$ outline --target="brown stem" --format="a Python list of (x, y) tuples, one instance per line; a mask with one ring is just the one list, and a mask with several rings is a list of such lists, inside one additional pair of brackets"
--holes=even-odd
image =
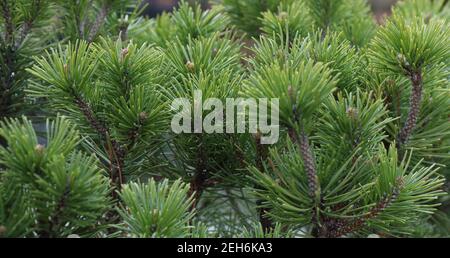
[(316, 235), (316, 232), (320, 231), (321, 226), (318, 218), (317, 218), (319, 206), (318, 199), (316, 199), (320, 196), (320, 192), (315, 162), (312, 150), (309, 144), (309, 139), (304, 130), (301, 130), (300, 135), (300, 152), (301, 152), (307, 176), (309, 191), (310, 196), (314, 200), (315, 206), (312, 212), (312, 221), (314, 225), (312, 233)]
[[(84, 38), (85, 30), (86, 25), (90, 22), (88, 20), (88, 16), (86, 13), (83, 19), (81, 21), (81, 12), (75, 15), (79, 30), (79, 36), (80, 38)], [(90, 0), (87, 6), (90, 8), (92, 7), (92, 0)]]
[(191, 206), (191, 210), (194, 210), (197, 206), (200, 198), (205, 188), (205, 183), (207, 180), (208, 174), (207, 176), (206, 165), (206, 155), (204, 151), (203, 144), (201, 138), (200, 139), (199, 149), (198, 152), (196, 170), (194, 175), (190, 183), (190, 189), (188, 193), (189, 197), (193, 195), (193, 202)]
[(422, 93), (423, 85), (422, 74), (420, 70), (415, 72), (411, 72), (410, 77), (412, 84), (412, 89), (409, 103), (410, 105), (407, 119), (404, 125), (399, 134), (398, 139), (398, 147), (400, 147), (406, 143), (411, 135), (412, 132), (416, 126), (419, 115), (420, 110), (420, 106), (422, 98)]
[(14, 34), (13, 35), (14, 27), (10, 7), (7, 0), (0, 0), (0, 5), (3, 18), (5, 22), (4, 40), (0, 49), (2, 57), (5, 61), (5, 65), (1, 67), (2, 73), (1, 79), (2, 81), (2, 91), (0, 99), (0, 117), (6, 117), (10, 110), (12, 102), (11, 98), (12, 94), (11, 90), (13, 83), (13, 78), (15, 53), (13, 48)]
[(10, 111), (12, 101), (12, 97), (13, 93), (11, 89), (13, 88), (14, 78), (13, 74), (15, 63), (15, 55), (12, 50), (11, 46), (6, 46), (6, 48), (2, 50), (2, 54), (5, 61), (4, 71), (2, 71), (3, 75), (1, 76), (2, 82), (2, 91), (0, 99), (0, 116), (5, 118)]
[(54, 211), (49, 217), (48, 220), (48, 225), (47, 230), (42, 230), (39, 234), (39, 236), (45, 238), (49, 238), (55, 236), (55, 226), (58, 226), (60, 223), (60, 217), (62, 213), (63, 213), (66, 206), (66, 202), (71, 191), (70, 184), (70, 180), (68, 177), (64, 193), (62, 195), (59, 199), (56, 207)]
[(345, 235), (356, 231), (362, 228), (366, 224), (368, 220), (372, 219), (378, 216), (387, 208), (394, 202), (396, 201), (399, 195), (403, 185), (403, 182), (401, 178), (399, 178), (390, 196), (385, 197), (380, 201), (365, 215), (359, 218), (352, 220), (348, 221), (342, 220), (330, 220), (328, 224), (329, 231), (324, 233), (324, 236), (334, 238), (340, 237)]
[(122, 41), (124, 42), (128, 40), (128, 24), (125, 24), (120, 27), (119, 33), (121, 40)]
[[(98, 133), (102, 141), (105, 142), (105, 149), (107, 150), (110, 164), (109, 170), (113, 185), (120, 190), (123, 182), (124, 182), (123, 173), (122, 174), (124, 163), (125, 151), (116, 140), (110, 139), (110, 134), (108, 129), (105, 124), (97, 119), (89, 105), (85, 102), (80, 97), (76, 97), (75, 100), (76, 105), (78, 106), (93, 129)], [(115, 193), (113, 190), (113, 195), (115, 198)]]
[(4, 37), (6, 44), (11, 44), (14, 38), (13, 32), (14, 30), (14, 26), (12, 21), (12, 17), (9, 5), (8, 4), (7, 0), (1, 0), (0, 3), (2, 11), (2, 15), (5, 21), (5, 28)]
[(316, 169), (316, 165), (314, 159), (312, 150), (310, 144), (309, 146), (309, 141), (308, 137), (304, 131), (303, 129), (300, 134), (300, 139), (299, 146), (307, 176), (309, 192), (311, 198), (315, 199), (318, 195), (320, 190), (319, 187), (317, 174)]
[(288, 133), (292, 141), (298, 144), (300, 149), (300, 153), (302, 157), (307, 177), (309, 192), (310, 197), (313, 199), (315, 205), (312, 211), (312, 219), (313, 227), (312, 232), (313, 236), (320, 236), (321, 227), (318, 216), (318, 212), (321, 205), (321, 201), (317, 198), (320, 198), (320, 189), (317, 174), (316, 166), (312, 150), (309, 144), (309, 140), (307, 135), (303, 128), (300, 132), (300, 141), (298, 138), (295, 130), (291, 128)]
[(39, 15), (40, 12), (42, 8), (41, 1), (42, 0), (35, 0), (37, 1), (33, 1), (33, 6), (31, 7), (34, 11), (34, 15), (28, 20), (26, 21), (25, 22), (21, 30), (20, 37), (18, 41), (16, 43), (16, 48), (20, 46), (26, 38), (31, 30), (33, 26), (34, 23)]
[(109, 11), (110, 7), (108, 3), (105, 3), (101, 8), (94, 23), (91, 28), (88, 38), (88, 42), (93, 42), (98, 33), (98, 32), (105, 21), (105, 19)]

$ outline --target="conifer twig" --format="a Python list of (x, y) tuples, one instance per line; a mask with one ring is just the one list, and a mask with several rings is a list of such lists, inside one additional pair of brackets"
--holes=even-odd
[(295, 130), (291, 129), (289, 131), (289, 135), (292, 141), (298, 144), (300, 151), (304, 164), (305, 169), (307, 176), (309, 192), (311, 198), (316, 199), (319, 190), (317, 174), (315, 163), (311, 147), (309, 144), (309, 139), (304, 130), (301, 130), (300, 135), (300, 141), (296, 134)]
[[(78, 25), (79, 23), (79, 32), (80, 38), (84, 38), (85, 28), (88, 23), (89, 23), (88, 19), (89, 19), (88, 15), (86, 14), (84, 18), (80, 21), (79, 22), (80, 18), (79, 16), (76, 16), (77, 22)], [(87, 6), (90, 8), (92, 7), (93, 0), (90, 0)]]
[(420, 110), (420, 106), (422, 98), (422, 90), (423, 86), (422, 73), (420, 69), (410, 73), (410, 79), (412, 83), (412, 89), (409, 104), (409, 110), (407, 119), (403, 127), (400, 132), (398, 137), (398, 141), (399, 147), (407, 142), (412, 132), (416, 126), (419, 115)]
[(92, 26), (88, 36), (88, 42), (93, 42), (98, 33), (98, 32), (105, 21), (105, 19), (108, 14), (110, 7), (109, 3), (105, 3), (101, 8), (93, 25)]
[(206, 155), (204, 151), (203, 144), (204, 143), (200, 142), (199, 147), (197, 159), (197, 163), (193, 178), (192, 179), (190, 183), (190, 188), (188, 192), (188, 197), (193, 196), (193, 201), (191, 206), (191, 210), (194, 210), (197, 206), (199, 200), (203, 192), (205, 187), (205, 183), (207, 179), (206, 162)]
[(34, 8), (34, 14), (30, 19), (26, 21), (21, 29), (19, 40), (16, 43), (16, 48), (20, 46), (26, 38), (30, 32), (43, 6), (41, 0), (35, 0), (37, 1), (33, 1), (32, 8)]
[(308, 185), (310, 192), (311, 197), (316, 198), (319, 187), (318, 189), (318, 182), (316, 168), (314, 159), (311, 148), (309, 144), (309, 140), (308, 137), (304, 131), (303, 129), (300, 135), (300, 151), (301, 151), (307, 175), (308, 181)]
[(123, 161), (125, 154), (125, 152), (118, 142), (110, 139), (109, 135), (109, 131), (105, 124), (97, 119), (89, 105), (80, 98), (76, 96), (75, 102), (80, 109), (91, 126), (100, 136), (100, 137), (106, 144), (110, 161), (110, 175), (113, 185), (114, 183), (119, 190), (123, 182), (124, 182), (122, 173), (123, 169)]
[(307, 177), (308, 187), (310, 196), (314, 203), (314, 207), (312, 211), (312, 221), (314, 226), (312, 231), (314, 236), (320, 236), (320, 232), (322, 231), (322, 227), (319, 222), (318, 213), (319, 207), (321, 206), (320, 199), (318, 202), (318, 197), (320, 197), (320, 192), (317, 174), (315, 163), (311, 147), (309, 144), (309, 140), (307, 135), (303, 128), (301, 129), (300, 136), (300, 141), (298, 138), (295, 130), (291, 128), (288, 132), (290, 137), (293, 142), (297, 143), (300, 149), (300, 153), (303, 161)]
[(365, 215), (361, 217), (354, 220), (348, 221), (338, 221), (333, 225), (334, 229), (327, 233), (327, 237), (337, 238), (356, 231), (362, 228), (366, 224), (368, 220), (376, 217), (397, 200), (399, 195), (402, 188), (403, 183), (401, 178), (397, 178), (397, 185), (393, 189), (392, 193), (388, 196), (385, 197), (381, 200)]
[(12, 17), (9, 5), (7, 0), (1, 0), (0, 5), (1, 5), (2, 13), (3, 17), (5, 21), (5, 26), (4, 39), (6, 43), (6, 44), (10, 44), (13, 39), (13, 35), (14, 27), (12, 20)]

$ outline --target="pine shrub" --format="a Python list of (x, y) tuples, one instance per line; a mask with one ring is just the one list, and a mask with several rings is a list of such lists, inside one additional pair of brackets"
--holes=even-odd
[[(210, 237), (361, 237), (450, 237), (450, 105), (449, 100), (450, 58), (449, 29), (450, 7), (446, 0), (417, 0), (399, 1), (382, 24), (377, 24), (366, 0), (211, 1), (211, 9), (204, 10), (199, 3), (182, 1), (172, 11), (153, 18), (141, 16), (145, 6), (140, 1), (122, 0), (67, 1), (51, 0), (0, 0), (0, 237), (172, 237), (187, 238)], [(212, 115), (210, 99), (278, 99), (278, 106), (269, 109), (279, 113), (279, 140), (275, 143), (263, 145), (261, 128), (238, 133), (218, 124), (212, 132), (188, 127), (188, 131), (177, 132), (171, 127), (172, 119), (181, 114), (172, 101), (180, 98), (195, 105), (184, 112), (184, 119), (194, 122), (200, 116), (218, 122)], [(223, 123), (253, 116), (250, 110), (236, 113), (226, 110)]]

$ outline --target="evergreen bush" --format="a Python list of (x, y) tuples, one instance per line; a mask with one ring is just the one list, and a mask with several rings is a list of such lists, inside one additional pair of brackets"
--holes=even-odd
[[(366, 0), (287, 0), (211, 1), (211, 9), (203, 10), (200, 3), (181, 1), (172, 11), (153, 18), (140, 16), (145, 7), (141, 1), (123, 0), (66, 1), (52, 0), (0, 0), (0, 237), (190, 237), (366, 237), (375, 235), (383, 237), (450, 237), (450, 90), (449, 4), (444, 0), (399, 0), (383, 24), (376, 24)], [(252, 117), (251, 107), (242, 113), (226, 110), (222, 122), (213, 116), (211, 100), (248, 99), (278, 99), (268, 111), (279, 113), (279, 137), (276, 143), (263, 144), (263, 130), (244, 123), (245, 132), (236, 133), (241, 124), (232, 124), (231, 129), (219, 124)], [(194, 123), (200, 116), (215, 124), (215, 133), (188, 126), (188, 132), (173, 131), (173, 118), (181, 115), (174, 99), (182, 99), (195, 105), (182, 112), (183, 119)]]

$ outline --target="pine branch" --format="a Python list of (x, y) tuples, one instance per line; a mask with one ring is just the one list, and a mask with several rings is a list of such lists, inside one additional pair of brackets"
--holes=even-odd
[(107, 1), (101, 8), (94, 23), (93, 23), (88, 36), (87, 41), (89, 42), (93, 42), (97, 35), (101, 27), (104, 23), (107, 15), (110, 10), (110, 5)]
[(11, 97), (10, 99), (12, 83), (13, 81), (11, 77), (11, 71), (10, 67), (11, 67), (13, 61), (10, 54), (6, 53), (6, 68), (6, 72), (5, 76), (2, 76), (2, 86), (3, 90), (2, 91), (2, 95), (0, 99), (0, 110), (1, 110), (0, 114), (1, 116), (5, 116), (7, 114), (11, 104)]
[(11, 90), (13, 82), (13, 76), (12, 76), (14, 69), (14, 50), (12, 44), (14, 40), (14, 28), (11, 11), (7, 0), (1, 0), (0, 3), (2, 11), (3, 18), (5, 21), (4, 42), (4, 46), (2, 46), (2, 53), (4, 61), (5, 67), (2, 67), (5, 72), (1, 77), (2, 81), (2, 88), (3, 88), (0, 100), (0, 115), (5, 116), (8, 112), (11, 105)]
[(403, 127), (400, 132), (398, 137), (398, 141), (399, 147), (406, 143), (412, 132), (416, 126), (418, 117), (419, 117), (420, 107), (422, 96), (423, 82), (421, 69), (410, 73), (410, 79), (412, 83), (412, 89), (409, 104), (409, 110), (407, 119)]
[(132, 128), (128, 134), (128, 138), (129, 142), (128, 146), (131, 147), (133, 146), (136, 141), (139, 137), (140, 133), (145, 122), (148, 118), (148, 114), (145, 112), (141, 112), (139, 115), (138, 123)]
[(307, 177), (309, 192), (310, 197), (314, 200), (317, 200), (317, 197), (320, 196), (320, 192), (317, 174), (316, 167), (311, 147), (309, 144), (309, 139), (303, 128), (300, 133), (300, 139), (298, 139), (297, 134), (294, 129), (289, 129), (288, 132), (291, 139), (294, 143), (298, 144), (301, 156), (304, 163), (304, 167), (307, 175)]
[[(93, 155), (85, 154), (77, 150), (80, 139), (79, 133), (72, 124), (59, 115), (55, 121), (47, 121), (46, 135), (47, 147), (37, 143), (38, 138), (31, 122), (25, 119), (6, 119), (0, 123), (0, 136), (6, 139), (9, 148), (0, 147), (0, 159), (6, 170), (7, 181), (2, 179), (0, 186), (2, 193), (6, 190), (15, 196), (23, 194), (26, 200), (19, 200), (25, 209), (20, 213), (28, 216), (30, 221), (23, 221), (24, 217), (19, 215), (13, 210), (3, 210), (3, 200), (0, 200), (0, 207), (1, 213), (5, 212), (10, 221), (3, 221), (4, 217), (0, 215), (0, 223), (8, 226), (12, 232), (6, 232), (12, 236), (64, 237), (70, 234), (92, 231), (88, 234), (94, 233), (98, 221), (111, 204), (108, 194), (108, 181), (98, 163), (97, 159)], [(30, 229), (17, 231), (14, 225), (26, 223)]]
[(41, 0), (34, 0), (32, 4), (31, 8), (33, 12), (32, 18), (31, 16), (30, 19), (26, 20), (21, 29), (20, 36), (17, 42), (16, 43), (16, 48), (17, 48), (21, 45), (28, 35), (41, 12), (44, 6)]
[(106, 140), (108, 131), (104, 122), (98, 121), (98, 120), (95, 116), (90, 106), (85, 101), (81, 99), (81, 97), (76, 96), (75, 99), (75, 103), (79, 108), (82, 112), (84, 116), (87, 120), (91, 126), (100, 136), (102, 140)]
[(369, 220), (375, 218), (394, 203), (397, 199), (403, 186), (402, 179), (398, 177), (397, 181), (397, 185), (393, 189), (392, 193), (388, 196), (379, 201), (368, 213), (361, 217), (351, 221), (339, 220), (340, 219), (335, 220), (331, 219), (332, 220), (327, 221), (327, 228), (332, 229), (328, 232), (324, 233), (324, 236), (334, 238), (340, 237), (350, 233), (355, 232), (359, 230), (364, 227)]
[(0, 53), (3, 57), (2, 58), (4, 61), (3, 69), (1, 77), (2, 83), (2, 91), (0, 99), (0, 117), (4, 117), (9, 115), (12, 104), (12, 95), (14, 94), (13, 90), (14, 78), (14, 69), (16, 61), (16, 55), (12, 46), (10, 45), (5, 45), (3, 49), (0, 49), (2, 53)]
[(2, 14), (5, 21), (5, 25), (4, 40), (6, 44), (11, 44), (14, 39), (14, 29), (13, 20), (10, 8), (7, 0), (1, 0), (0, 3), (2, 11)]
[[(109, 130), (104, 122), (98, 120), (89, 105), (79, 97), (75, 97), (75, 103), (80, 109), (91, 126), (99, 135), (101, 139), (105, 144), (105, 147), (108, 151), (109, 158), (110, 164), (109, 169), (111, 180), (115, 187), (120, 190), (121, 186), (124, 182), (123, 173), (122, 174), (124, 164), (125, 150), (121, 146), (116, 140), (111, 140)], [(114, 198), (116, 196), (113, 190), (113, 192)]]
[[(303, 163), (304, 168), (306, 172), (307, 182), (309, 193), (308, 191), (310, 197), (313, 201), (314, 205), (312, 212), (312, 219), (313, 225), (312, 234), (315, 236), (319, 236), (322, 229), (318, 212), (319, 209), (322, 204), (321, 204), (319, 199), (321, 194), (318, 179), (315, 161), (311, 147), (309, 144), (309, 140), (307, 135), (303, 128), (300, 131), (300, 138), (299, 140), (297, 134), (294, 129), (289, 129), (289, 135), (292, 141), (298, 145)], [(297, 113), (296, 108), (294, 108), (294, 114)], [(295, 119), (299, 119), (296, 114)]]
[(121, 40), (123, 41), (127, 41), (128, 39), (128, 25), (126, 24), (122, 25), (121, 24), (119, 31), (119, 35)]
[(320, 231), (321, 226), (319, 225), (320, 223), (318, 216), (318, 212), (320, 205), (318, 198), (320, 198), (320, 191), (315, 161), (314, 160), (313, 153), (310, 145), (309, 144), (309, 139), (303, 128), (302, 130), (301, 128), (299, 145), (301, 154), (306, 172), (310, 196), (315, 204), (312, 213), (312, 219), (314, 226), (313, 230), (313, 234), (317, 234), (317, 230)]
[[(89, 24), (88, 16), (86, 13), (84, 17), (80, 22), (80, 17), (79, 15), (75, 15), (75, 18), (77, 21), (79, 33), (79, 37), (82, 38), (84, 37), (85, 32), (85, 28), (87, 24)], [(90, 7), (91, 9), (93, 2), (93, 0), (90, 0), (87, 5), (89, 9)]]
[(205, 188), (205, 183), (208, 177), (206, 169), (206, 155), (203, 144), (202, 140), (202, 136), (200, 136), (200, 140), (198, 153), (197, 158), (197, 163), (193, 178), (190, 183), (190, 189), (189, 187), (188, 197), (193, 195), (193, 200), (192, 204), (190, 208), (191, 211), (195, 209), (198, 204), (200, 198)]
[[(54, 211), (51, 214), (48, 219), (48, 230), (42, 230), (39, 234), (40, 237), (44, 237), (47, 238), (52, 237), (54, 232), (55, 232), (55, 226), (56, 226), (60, 224), (60, 218), (59, 218), (63, 212), (68, 198), (71, 191), (70, 186), (69, 178), (67, 178), (67, 182), (65, 191), (64, 192), (60, 197), (59, 201), (58, 201)], [(45, 222), (41, 222), (41, 224), (46, 224)]]
[(124, 42), (128, 40), (128, 37), (129, 21), (128, 15), (126, 15), (120, 19), (119, 22), (119, 38), (120, 38), (122, 42)]
[(319, 192), (318, 180), (314, 158), (312, 152), (312, 150), (309, 144), (309, 140), (308, 137), (304, 131), (303, 129), (300, 134), (300, 149), (303, 159), (305, 165), (305, 169), (307, 174), (308, 183), (310, 194), (312, 198), (317, 199)]
[(186, 195), (189, 191), (189, 186), (179, 180), (171, 183), (166, 179), (157, 183), (152, 177), (146, 184), (138, 183), (131, 183), (124, 185), (123, 190), (119, 193), (122, 201), (118, 210), (123, 220), (119, 228), (128, 233), (133, 237), (188, 237), (196, 230), (190, 222), (194, 216), (194, 212), (189, 210), (192, 203), (192, 198)]

